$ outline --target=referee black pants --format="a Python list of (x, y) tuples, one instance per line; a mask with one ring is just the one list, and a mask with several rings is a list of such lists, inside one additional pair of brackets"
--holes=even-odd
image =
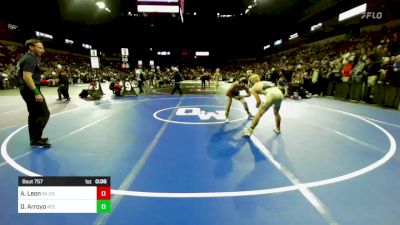
[(63, 97), (67, 99), (69, 99), (69, 84), (59, 84), (57, 91), (58, 93), (58, 99), (61, 100), (62, 98)]
[[(32, 90), (31, 90), (25, 85), (20, 86), (20, 93), (26, 104), (29, 115), (28, 118), (29, 135), (31, 141), (39, 141), (42, 137), (43, 131), (49, 119), (50, 113), (45, 100), (42, 102), (36, 102), (35, 96)], [(36, 87), (40, 90), (40, 86)]]
[(173, 95), (177, 89), (179, 91), (180, 95), (182, 95), (182, 91), (180, 87), (180, 83), (178, 82), (177, 81), (174, 85), (173, 92), (172, 90), (171, 95)]

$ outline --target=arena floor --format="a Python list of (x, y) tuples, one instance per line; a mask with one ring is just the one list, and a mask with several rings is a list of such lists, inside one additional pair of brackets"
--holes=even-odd
[[(200, 91), (200, 83), (184, 83), (184, 96), (169, 95), (170, 88), (154, 90), (145, 95), (124, 97), (115, 99), (107, 88), (107, 84), (103, 84), (104, 96), (100, 101), (87, 101), (79, 98), (78, 94), (85, 85), (71, 86), (72, 101), (68, 102), (57, 102), (56, 88), (42, 89), (52, 115), (44, 132), (52, 144), (50, 149), (38, 149), (29, 145), (28, 139), (26, 106), (16, 90), (0, 91), (0, 136), (2, 157), (0, 161), (0, 224), (11, 225), (78, 225), (98, 224), (117, 225), (123, 224), (170, 225), (256, 225), (260, 224), (277, 225), (378, 225), (397, 225), (400, 218), (400, 198), (396, 193), (400, 188), (400, 158), (396, 148), (400, 138), (400, 111), (364, 104), (319, 97), (303, 100), (286, 99), (281, 105), (282, 133), (278, 136), (273, 133), (274, 121), (271, 110), (266, 113), (250, 138), (242, 137), (243, 130), (250, 122), (238, 100), (233, 102), (229, 124), (217, 112), (225, 110), (226, 97), (222, 93), (227, 84), (218, 89), (212, 86), (205, 91)], [(112, 208), (111, 214), (18, 214), (17, 205), (18, 197), (18, 176), (111, 176)], [(183, 109), (203, 112), (203, 117), (196, 113), (182, 115), (176, 112)], [(250, 109), (255, 114), (254, 99), (248, 98)]]

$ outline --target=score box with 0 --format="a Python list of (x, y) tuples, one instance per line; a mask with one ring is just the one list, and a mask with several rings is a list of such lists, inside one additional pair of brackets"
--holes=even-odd
[(111, 196), (110, 177), (19, 177), (18, 184), (18, 212), (21, 213), (111, 213)]

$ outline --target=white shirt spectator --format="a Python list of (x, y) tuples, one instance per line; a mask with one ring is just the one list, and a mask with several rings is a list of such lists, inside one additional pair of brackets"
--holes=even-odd
[(8, 74), (4, 73), (2, 73), (3, 80), (6, 81), (8, 80)]

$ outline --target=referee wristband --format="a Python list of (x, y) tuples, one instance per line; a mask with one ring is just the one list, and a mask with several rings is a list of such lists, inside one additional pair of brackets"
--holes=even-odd
[(36, 87), (33, 91), (34, 94), (36, 95), (40, 94), (40, 92)]

